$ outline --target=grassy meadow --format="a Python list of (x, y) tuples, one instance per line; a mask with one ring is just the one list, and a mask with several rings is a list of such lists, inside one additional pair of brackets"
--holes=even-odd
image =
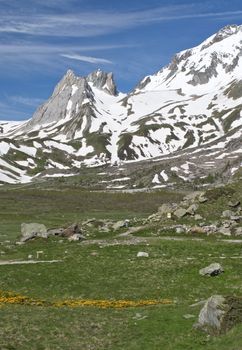
[[(242, 325), (236, 326), (225, 335), (214, 338), (193, 328), (201, 306), (190, 306), (215, 294), (242, 296), (242, 244), (229, 243), (216, 237), (209, 237), (202, 240), (196, 240), (191, 236), (181, 236), (184, 240), (167, 240), (162, 236), (154, 236), (153, 228), (145, 231), (145, 239), (138, 244), (122, 244), (122, 239), (114, 246), (114, 233), (106, 234), (105, 240), (100, 243), (98, 231), (90, 244), (72, 242), (56, 237), (45, 239), (36, 239), (23, 245), (16, 245), (15, 242), (19, 235), (21, 222), (40, 222), (51, 228), (82, 221), (88, 218), (108, 218), (116, 220), (136, 217), (144, 218), (156, 211), (162, 203), (178, 201), (182, 198), (183, 194), (160, 191), (152, 193), (113, 193), (91, 192), (68, 188), (54, 189), (17, 187), (0, 187), (0, 261), (27, 260), (30, 255), (36, 260), (37, 251), (42, 251), (41, 260), (47, 261), (58, 260), (54, 263), (46, 263), (19, 265), (0, 265), (0, 291), (11, 291), (31, 298), (44, 300), (51, 305), (0, 304), (0, 350), (8, 350), (122, 350), (154, 350), (158, 349), (175, 350), (183, 349), (188, 350), (242, 350)], [(173, 304), (119, 308), (53, 306), (53, 302), (73, 299), (84, 300), (109, 300), (145, 301), (167, 299), (171, 300)], [(213, 262), (221, 262), (226, 273), (213, 278), (199, 277), (199, 269)], [(224, 205), (223, 194), (209, 203), (209, 211)], [(149, 258), (136, 258), (139, 251), (149, 252)]]

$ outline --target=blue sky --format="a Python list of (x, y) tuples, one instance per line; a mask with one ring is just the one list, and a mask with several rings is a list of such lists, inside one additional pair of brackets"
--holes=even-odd
[(0, 0), (0, 120), (20, 120), (30, 118), (38, 105), (48, 98), (52, 92), (55, 85), (69, 68), (74, 70), (76, 74), (83, 76), (98, 68), (114, 72), (116, 82), (120, 91), (126, 92), (131, 90), (144, 76), (155, 72), (168, 63), (176, 52), (195, 46), (227, 24), (242, 24), (242, 0), (202, 0), (100, 0)]

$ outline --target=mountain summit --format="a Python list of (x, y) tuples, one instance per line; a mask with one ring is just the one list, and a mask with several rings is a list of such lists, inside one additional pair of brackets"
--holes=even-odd
[[(79, 169), (81, 165), (91, 166), (152, 159), (171, 158), (179, 154), (198, 152), (216, 151), (221, 158), (225, 148), (228, 155), (234, 153), (230, 161), (234, 170), (240, 166), (241, 147), (242, 103), (242, 26), (231, 25), (222, 29), (196, 47), (181, 52), (175, 55), (170, 64), (160, 70), (156, 74), (147, 76), (128, 94), (118, 93), (112, 74), (97, 70), (85, 77), (79, 77), (69, 70), (57, 85), (48, 101), (40, 106), (29, 121), (20, 123), (0, 123), (2, 130), (0, 148), (4, 146), (2, 154), (6, 160), (14, 147), (23, 153), (26, 141), (36, 151), (31, 160), (34, 169), (37, 159), (45, 152), (51, 158), (52, 153), (61, 152), (68, 155), (68, 168)], [(186, 165), (184, 169), (173, 165), (168, 172), (180, 174), (181, 169), (187, 172), (187, 178), (198, 169), (195, 159), (190, 166)], [(37, 167), (41, 174), (51, 167), (47, 161), (41, 168)], [(218, 162), (212, 158), (210, 162), (211, 168)], [(13, 146), (16, 142), (20, 146)]]

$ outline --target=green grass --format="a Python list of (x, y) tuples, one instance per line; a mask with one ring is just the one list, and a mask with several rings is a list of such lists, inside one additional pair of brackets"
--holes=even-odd
[[(236, 326), (225, 335), (218, 337), (211, 337), (193, 328), (201, 307), (190, 308), (191, 304), (209, 297), (214, 294), (241, 296), (242, 292), (241, 270), (242, 266), (242, 244), (230, 244), (220, 241), (215, 237), (209, 237), (202, 241), (194, 241), (190, 239), (182, 241), (168, 241), (152, 236), (152, 229), (145, 230), (140, 235), (146, 236), (147, 242), (136, 245), (107, 245), (113, 241), (113, 234), (106, 234), (106, 244), (83, 245), (54, 237), (48, 240), (37, 239), (19, 247), (13, 243), (18, 235), (20, 222), (40, 221), (49, 227), (66, 224), (92, 217), (118, 219), (136, 216), (140, 218), (145, 217), (155, 211), (162, 203), (180, 198), (180, 195), (166, 192), (126, 194), (122, 193), (84, 192), (79, 189), (64, 188), (60, 187), (59, 191), (45, 188), (41, 189), (15, 186), (0, 188), (0, 234), (1, 232), (0, 260), (26, 260), (31, 253), (35, 259), (37, 251), (43, 250), (42, 260), (62, 260), (53, 264), (5, 265), (0, 267), (0, 290), (16, 292), (27, 296), (51, 301), (75, 298), (87, 299), (130, 300), (170, 298), (174, 301), (174, 305), (162, 305), (122, 309), (100, 309), (92, 307), (69, 308), (11, 305), (0, 306), (0, 350), (70, 350), (122, 350), (154, 350), (158, 349), (175, 350), (219, 350), (241, 350), (241, 325)], [(231, 185), (225, 189), (215, 189), (208, 194), (209, 202), (200, 206), (207, 213), (213, 209), (217, 214), (223, 206), (228, 195), (232, 199), (239, 194), (240, 186)], [(221, 262), (226, 273), (213, 278), (200, 277), (198, 271), (212, 262)], [(149, 258), (136, 258), (138, 251), (149, 252)], [(192, 314), (195, 318), (185, 319), (184, 314)], [(101, 235), (97, 232), (96, 237), (101, 239)]]

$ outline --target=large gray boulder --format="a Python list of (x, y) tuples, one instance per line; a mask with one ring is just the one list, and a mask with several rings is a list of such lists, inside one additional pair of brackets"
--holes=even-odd
[(198, 321), (194, 326), (210, 334), (215, 335), (219, 334), (224, 333), (230, 329), (235, 325), (242, 322), (242, 299), (234, 297), (224, 297), (220, 295), (213, 295), (206, 301), (204, 305), (199, 314)]
[(224, 272), (224, 270), (220, 264), (218, 263), (213, 263), (208, 266), (199, 270), (199, 274), (202, 276), (216, 276)]
[(38, 237), (47, 238), (48, 234), (47, 235), (47, 230), (45, 225), (37, 223), (22, 223), (21, 226), (21, 242), (25, 242), (38, 236)]

